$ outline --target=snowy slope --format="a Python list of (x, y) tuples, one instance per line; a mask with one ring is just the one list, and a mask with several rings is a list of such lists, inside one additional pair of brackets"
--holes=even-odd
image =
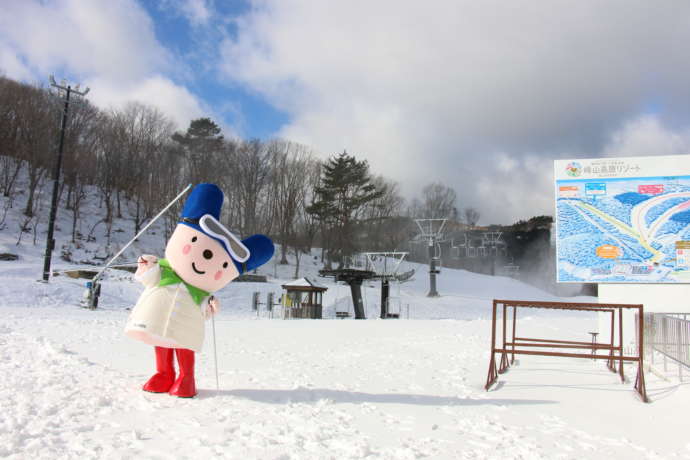
[[(197, 355), (198, 398), (187, 400), (141, 392), (140, 387), (155, 369), (152, 348), (126, 338), (122, 332), (130, 307), (143, 289), (125, 272), (112, 271), (104, 283), (100, 309), (91, 312), (77, 307), (85, 282), (61, 276), (46, 284), (36, 282), (42, 267), (42, 242), (35, 248), (29, 240), (15, 247), (16, 233), (1, 230), (0, 250), (19, 253), (20, 261), (0, 263), (0, 456), (12, 459), (100, 458), (253, 458), (262, 459), (573, 458), (690, 458), (685, 422), (690, 396), (687, 386), (646, 374), (652, 404), (642, 404), (631, 391), (632, 381), (623, 384), (598, 361), (523, 357), (489, 393), (483, 390), (488, 366), (491, 298), (555, 299), (550, 295), (512, 279), (444, 269), (437, 282), (441, 298), (427, 299), (428, 279), (422, 266), (413, 281), (392, 288), (392, 295), (410, 308), (410, 320), (270, 320), (263, 310), (258, 315), (249, 307), (253, 290), (280, 292), (280, 284), (290, 279), (294, 267), (270, 263), (262, 269), (270, 283), (233, 283), (219, 294), (223, 308), (215, 323), (220, 390), (216, 391), (212, 326), (208, 323), (205, 350)], [(596, 318), (583, 314), (534, 314), (520, 320), (526, 334), (581, 339), (596, 327)], [(329, 287), (324, 303), (329, 310), (337, 300), (348, 297), (348, 289), (321, 278)], [(369, 318), (376, 318), (379, 291), (375, 282), (364, 288)], [(135, 250), (160, 254), (163, 244), (152, 236)], [(303, 261), (305, 274), (314, 276), (319, 267), (317, 253)], [(123, 236), (131, 233), (123, 220)]]

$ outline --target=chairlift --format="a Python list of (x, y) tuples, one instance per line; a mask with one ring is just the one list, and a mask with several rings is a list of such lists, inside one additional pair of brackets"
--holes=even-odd
[(341, 319), (348, 318), (352, 316), (352, 305), (349, 298), (345, 297), (341, 298), (340, 293), (341, 282), (336, 282), (336, 297), (334, 303), (335, 317)]

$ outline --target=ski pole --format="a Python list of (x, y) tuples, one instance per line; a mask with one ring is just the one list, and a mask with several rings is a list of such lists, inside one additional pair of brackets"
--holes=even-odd
[[(219, 378), (218, 373), (217, 354), (216, 343), (215, 320), (215, 314), (211, 315), (212, 321), (213, 338), (214, 350), (214, 354), (215, 370), (216, 382), (217, 392), (219, 392)], [(209, 301), (213, 299), (213, 297), (210, 298)]]
[[(68, 268), (61, 270), (51, 270), (51, 275), (56, 275), (70, 272), (83, 271), (87, 271), (95, 269), (93, 266), (89, 266), (85, 265), (86, 266), (80, 266)], [(108, 268), (120, 268), (133, 267), (138, 266), (138, 262), (126, 262), (128, 263), (117, 264), (113, 264)]]
[(174, 204), (192, 187), (191, 183), (179, 194), (161, 211), (143, 228), (114, 256), (111, 259), (95, 276), (91, 281), (95, 284), (98, 280), (103, 274), (120, 255), (141, 235), (161, 216)]

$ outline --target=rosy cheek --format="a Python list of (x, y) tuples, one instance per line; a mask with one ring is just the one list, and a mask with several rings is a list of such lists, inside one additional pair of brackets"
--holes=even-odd
[(188, 244), (184, 246), (182, 250), (182, 253), (185, 255), (189, 254), (189, 253), (191, 250), (191, 246), (192, 245)]
[(214, 277), (214, 278), (217, 282), (222, 276), (222, 271), (217, 271)]

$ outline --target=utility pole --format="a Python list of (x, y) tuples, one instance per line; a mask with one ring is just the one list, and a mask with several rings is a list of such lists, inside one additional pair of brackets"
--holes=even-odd
[(57, 155), (53, 172), (53, 188), (48, 230), (44, 260), (43, 277), (43, 281), (47, 282), (50, 276), (52, 251), (55, 247), (54, 232), (54, 226), (56, 217), (58, 201), (59, 181), (63, 152), (64, 140), (71, 92), (83, 97), (91, 90), (87, 87), (84, 91), (79, 91), (79, 84), (74, 89), (69, 85), (65, 85), (64, 81), (60, 86), (56, 83), (54, 78), (51, 74), (50, 79), (51, 86), (57, 88), (58, 92), (65, 91), (63, 114), (62, 114), (60, 134)]

